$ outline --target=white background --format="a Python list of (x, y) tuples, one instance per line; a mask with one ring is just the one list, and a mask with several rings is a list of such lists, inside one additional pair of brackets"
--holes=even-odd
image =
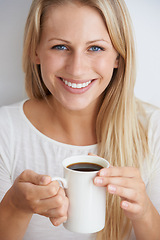
[[(129, 9), (132, 19), (135, 31), (137, 51), (137, 80), (135, 88), (135, 93), (137, 97), (160, 107), (160, 78), (159, 74), (160, 66), (160, 0), (126, 0), (126, 3)], [(21, 63), (22, 55), (23, 35), (25, 22), (28, 12), (32, 0), (0, 0), (0, 106), (12, 103), (26, 98), (24, 86), (24, 76)]]

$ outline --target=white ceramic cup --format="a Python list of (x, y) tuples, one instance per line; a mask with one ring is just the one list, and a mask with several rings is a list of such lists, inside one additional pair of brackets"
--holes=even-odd
[(82, 233), (92, 233), (97, 232), (103, 229), (105, 224), (106, 202), (106, 187), (98, 187), (94, 185), (93, 180), (97, 174), (98, 171), (85, 172), (72, 170), (66, 167), (75, 163), (85, 162), (90, 163), (94, 163), (102, 166), (103, 167), (108, 168), (109, 164), (107, 160), (97, 156), (85, 155), (80, 155), (78, 156), (74, 156), (64, 159), (62, 163), (64, 170), (64, 178), (56, 177), (52, 178), (52, 180), (57, 180), (61, 182), (63, 186), (66, 190), (66, 193), (69, 199), (68, 219), (64, 224), (65, 228), (73, 232)]

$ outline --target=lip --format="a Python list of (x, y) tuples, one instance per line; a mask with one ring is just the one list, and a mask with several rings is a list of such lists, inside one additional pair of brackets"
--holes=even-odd
[[(94, 83), (96, 79), (80, 80), (69, 79), (60, 77), (57, 77), (60, 82), (65, 89), (69, 92), (75, 94), (81, 94), (86, 92)], [(86, 83), (90, 81), (92, 82), (87, 86), (82, 88), (73, 88), (67, 85), (62, 81), (65, 80), (72, 83), (81, 84)]]

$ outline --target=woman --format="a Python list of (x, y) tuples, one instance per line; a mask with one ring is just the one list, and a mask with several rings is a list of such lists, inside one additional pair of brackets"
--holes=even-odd
[[(123, 0), (115, 1), (105, 0), (101, 1), (41, 0), (34, 0), (30, 10), (25, 29), (23, 63), (26, 80), (26, 89), (30, 99), (24, 102), (7, 107), (1, 109), (0, 124), (1, 128), (0, 167), (0, 181), (1, 185), (0, 194), (2, 201), (0, 205), (0, 233), (1, 239), (13, 240), (26, 239), (123, 239), (160, 239), (159, 195), (160, 191), (157, 185), (160, 175), (160, 126), (158, 122), (160, 110), (136, 100), (134, 95), (135, 73), (135, 60), (134, 45), (129, 14)], [(51, 182), (51, 177), (55, 175), (62, 176), (62, 170), (61, 161), (67, 156), (91, 153), (97, 154), (107, 159), (113, 167), (106, 169), (102, 169), (94, 180), (95, 185), (107, 187), (106, 218), (105, 228), (99, 233), (91, 235), (84, 235), (68, 232), (60, 224), (66, 221), (69, 202), (64, 191), (56, 181)]]

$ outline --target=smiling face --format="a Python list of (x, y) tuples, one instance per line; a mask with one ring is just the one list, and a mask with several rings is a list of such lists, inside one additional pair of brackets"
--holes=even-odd
[(117, 53), (113, 47), (104, 22), (98, 11), (91, 7), (69, 3), (62, 6), (53, 7), (48, 11), (47, 16), (44, 22), (39, 46), (37, 47), (36, 63), (40, 64), (42, 77), (46, 86), (57, 101), (58, 104), (70, 110), (81, 110), (85, 108), (98, 105), (101, 100), (102, 94), (111, 80), (114, 68), (118, 67)]

